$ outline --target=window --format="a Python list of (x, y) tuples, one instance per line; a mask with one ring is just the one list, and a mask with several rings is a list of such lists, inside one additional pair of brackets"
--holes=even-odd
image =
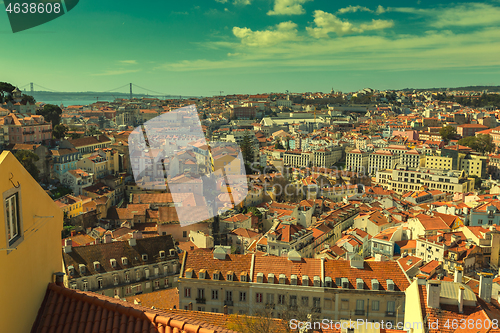
[(19, 198), (18, 193), (12, 193), (17, 189), (11, 189), (4, 194), (5, 218), (6, 223), (6, 227), (7, 243), (9, 247), (15, 247), (22, 239), (22, 229), (19, 205)]
[(103, 282), (102, 278), (97, 280), (98, 288), (99, 289), (103, 289)]
[(266, 296), (266, 302), (269, 304), (274, 304), (274, 294), (269, 294), (269, 292)]
[(84, 281), (82, 285), (82, 290), (84, 291), (88, 291), (88, 282), (86, 281)]
[(184, 297), (187, 298), (191, 298), (191, 289), (189, 288), (185, 288), (184, 291)]
[(233, 300), (232, 295), (232, 291), (226, 291), (226, 301), (231, 301)]
[(395, 312), (395, 301), (388, 301), (387, 304), (387, 311), (390, 312)]
[(281, 294), (279, 294), (278, 297), (278, 304), (283, 305), (285, 304), (285, 295)]
[(304, 297), (303, 296), (301, 300), (302, 302), (302, 306), (307, 306), (305, 307), (309, 306), (309, 297), (305, 296)]
[(130, 274), (127, 270), (127, 272), (125, 272), (125, 282), (128, 283), (130, 282)]
[(245, 302), (246, 300), (246, 292), (240, 292), (240, 302)]
[(205, 297), (204, 293), (204, 289), (203, 288), (199, 288), (198, 291), (198, 298), (200, 299), (204, 299)]
[(321, 301), (320, 298), (316, 297), (313, 297), (313, 306), (314, 308), (318, 308), (322, 305), (320, 305)]
[(138, 270), (136, 270), (136, 279), (137, 281), (140, 280), (141, 276), (140, 271)]
[(297, 306), (297, 296), (293, 295), (291, 295), (290, 298), (290, 306)]
[(212, 298), (213, 300), (217, 300), (218, 298), (218, 290), (212, 290)]
[(256, 293), (256, 302), (258, 303), (262, 303), (263, 299), (261, 298), (263, 298), (263, 294), (261, 293)]
[(156, 280), (155, 282), (154, 280), (154, 287), (155, 289), (159, 289), (160, 287), (160, 280)]
[(341, 309), (344, 310), (348, 310), (349, 308), (349, 300), (347, 299), (342, 299), (341, 302)]
[(155, 277), (158, 277), (159, 273), (159, 267), (154, 267), (154, 273)]
[(218, 312), (218, 309), (217, 308), (213, 308), (212, 307), (211, 312), (216, 313)]
[(114, 275), (114, 279), (113, 277), (114, 281), (114, 285), (118, 285), (119, 282), (118, 275)]
[(364, 308), (364, 300), (356, 300), (356, 310), (363, 310)]
[(187, 231), (183, 231), (183, 236), (184, 238), (187, 237)]

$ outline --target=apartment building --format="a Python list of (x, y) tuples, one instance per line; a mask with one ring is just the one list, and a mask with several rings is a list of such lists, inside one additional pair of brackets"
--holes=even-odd
[(357, 255), (352, 255), (349, 260), (340, 260), (310, 259), (302, 258), (298, 252), (292, 251), (286, 257), (227, 254), (222, 248), (216, 248), (212, 253), (198, 250), (186, 253), (181, 269), (179, 284), (180, 307), (199, 311), (222, 312), (226, 306), (228, 313), (247, 314), (254, 314), (267, 309), (273, 317), (285, 318), (291, 316), (309, 314), (316, 318), (335, 320), (363, 319), (371, 321), (389, 320), (394, 321), (404, 316), (404, 293), (410, 282), (397, 262), (366, 262)]
[(72, 148), (58, 148), (50, 151), (53, 157), (54, 176), (59, 179), (61, 179), (61, 176), (68, 171), (77, 169), (77, 162), (81, 159), (81, 155), (76, 149)]
[(12, 144), (23, 143), (28, 143), (32, 144), (37, 143), (44, 143), (52, 138), (52, 124), (45, 121), (43, 116), (39, 115), (23, 115), (12, 113), (8, 115), (0, 118), (0, 126), (8, 130), (4, 133), (8, 135), (8, 143)]
[(370, 174), (375, 174), (378, 170), (391, 169), (399, 162), (399, 155), (386, 150), (379, 150), (370, 154), (369, 159), (368, 166), (368, 170)]
[(179, 261), (177, 252), (171, 235), (152, 237), (140, 239), (132, 238), (127, 241), (111, 241), (111, 235), (105, 235), (105, 243), (85, 246), (72, 247), (71, 239), (66, 239), (63, 249), (63, 265), (66, 275), (64, 283), (67, 288), (96, 292), (111, 297), (121, 297), (150, 292), (164, 288), (173, 287), (176, 283), (179, 270)]
[(400, 194), (408, 191), (419, 190), (424, 186), (429, 190), (439, 190), (450, 194), (457, 193), (466, 193), (474, 190), (474, 179), (468, 178), (466, 171), (431, 171), (423, 169), (410, 170), (404, 167), (398, 167), (391, 170), (379, 170), (376, 175), (377, 182), (387, 189), (392, 190)]
[(368, 167), (370, 156), (371, 155), (367, 152), (362, 151), (358, 149), (354, 149), (346, 154), (346, 169), (350, 171), (359, 172), (366, 172), (368, 171)]

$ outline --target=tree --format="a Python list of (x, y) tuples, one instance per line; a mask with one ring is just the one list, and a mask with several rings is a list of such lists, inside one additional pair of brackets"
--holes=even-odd
[(368, 128), (368, 131), (370, 135), (374, 135), (379, 129), (379, 127), (376, 122), (371, 122)]
[(45, 104), (47, 105), (44, 105), (43, 109), (37, 112), (37, 114), (42, 115), (45, 119), (46, 121), (50, 121), (52, 124), (53, 128), (60, 123), (60, 117), (62, 113), (62, 111), (60, 107), (56, 105), (49, 104)]
[(58, 140), (65, 137), (69, 129), (68, 128), (68, 127), (62, 124), (58, 124), (60, 125), (56, 125), (53, 130), (53, 136)]
[(285, 149), (285, 146), (284, 148), (280, 141), (276, 140), (274, 148), (277, 149)]
[(469, 176), (469, 178), (473, 178), (474, 180), (474, 188), (477, 189), (481, 189), (482, 181), (482, 180), (479, 176), (475, 175), (471, 176)]
[(4, 102), (11, 101), (12, 99), (12, 93), (14, 89), (15, 91), (15, 86), (11, 85), (10, 83), (4, 82), (0, 82), (0, 95), (2, 104)]
[(38, 169), (35, 163), (35, 162), (39, 160), (38, 156), (32, 152), (27, 150), (19, 150), (15, 152), (14, 151), (14, 155), (23, 166), (37, 182), (38, 180), (39, 171)]
[(240, 142), (240, 146), (245, 164), (249, 165), (251, 163), (254, 161), (254, 156), (253, 143), (250, 136), (248, 132), (246, 132), (241, 143)]
[(471, 148), (476, 151), (480, 152), (483, 154), (486, 152), (493, 152), (495, 149), (495, 145), (494, 145), (492, 136), (488, 134), (479, 134), (476, 138), (476, 136), (465, 137), (459, 140), (458, 143), (459, 145), (463, 145)]
[(439, 131), (439, 133), (443, 139), (443, 140), (447, 141), (455, 137), (456, 133), (457, 135), (456, 128), (450, 125), (442, 127)]

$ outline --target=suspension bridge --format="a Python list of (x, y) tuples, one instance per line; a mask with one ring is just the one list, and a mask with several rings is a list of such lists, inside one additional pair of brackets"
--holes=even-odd
[[(150, 89), (139, 86), (133, 83), (128, 83), (119, 87), (111, 89), (105, 91), (93, 92), (88, 91), (84, 92), (73, 92), (61, 91), (48, 88), (32, 82), (29, 83), (18, 87), (18, 88), (28, 94), (34, 95), (36, 93), (46, 92), (53, 93), (58, 93), (65, 94), (63, 93), (82, 94), (108, 94), (112, 96), (114, 92), (115, 93), (122, 95), (128, 94), (129, 99), (132, 99), (134, 96), (134, 90), (137, 95), (136, 89), (146, 93), (146, 95), (152, 97), (164, 97), (165, 99), (170, 98), (182, 98), (182, 95), (176, 95), (168, 94), (160, 92)], [(92, 97), (97, 99), (100, 97)], [(193, 97), (191, 96), (183, 96), (186, 97)], [(37, 90), (34, 90), (36, 86)], [(142, 92), (141, 95), (145, 95)]]

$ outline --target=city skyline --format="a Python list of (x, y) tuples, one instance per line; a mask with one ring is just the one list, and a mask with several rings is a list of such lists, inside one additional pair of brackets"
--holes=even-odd
[(443, 87), (478, 85), (498, 85), (500, 40), (499, 20), (500, 2), (462, 3), (418, 1), (403, 7), (391, 0), (378, 3), (340, 1), (333, 5), (329, 1), (285, 0), (211, 0), (205, 2), (141, 4), (141, 8), (130, 2), (82, 2), (73, 10), (62, 17), (38, 27), (14, 34), (9, 29), (7, 15), (0, 25), (0, 33), (8, 50), (0, 56), (1, 63), (10, 64), (2, 69), (2, 80), (20, 86), (33, 82), (57, 91), (105, 91), (129, 82), (167, 94), (201, 96), (242, 93), (324, 91), (334, 90), (354, 91), (369, 87), (380, 90), (391, 89)]

